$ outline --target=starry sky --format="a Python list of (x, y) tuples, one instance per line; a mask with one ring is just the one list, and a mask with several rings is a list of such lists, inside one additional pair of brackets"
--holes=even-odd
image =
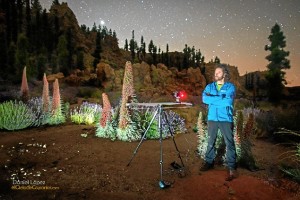
[[(286, 70), (288, 85), (293, 86), (300, 85), (300, 0), (147, 0), (63, 0), (59, 0), (59, 2), (67, 2), (69, 6), (73, 11), (80, 25), (84, 24), (91, 28), (93, 24), (105, 26), (109, 29), (115, 30), (119, 41), (119, 46), (123, 49), (125, 39), (131, 40), (132, 30), (135, 30), (135, 38), (140, 46), (141, 35), (143, 36), (147, 46), (152, 38), (155, 45), (161, 48), (162, 51), (166, 52), (166, 44), (169, 44), (169, 51), (178, 51), (182, 52), (186, 44), (190, 47), (194, 46), (196, 49), (200, 49), (205, 58), (206, 63), (218, 56), (222, 63), (237, 66), (241, 76), (247, 72), (259, 70), (265, 70), (268, 63), (265, 58), (270, 52), (264, 50), (264, 46), (270, 43), (268, 38), (275, 23), (279, 24), (286, 38), (287, 45), (285, 50), (290, 52), (289, 59), (291, 63), (291, 69)], [(49, 9), (53, 0), (39, 0), (43, 8)]]

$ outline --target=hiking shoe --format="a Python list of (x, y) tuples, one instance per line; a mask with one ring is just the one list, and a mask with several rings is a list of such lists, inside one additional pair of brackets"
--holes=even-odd
[(232, 170), (231, 168), (228, 172), (228, 176), (226, 177), (225, 181), (232, 181), (232, 180), (237, 178), (238, 176), (238, 174), (237, 170)]
[(213, 163), (209, 163), (205, 162), (200, 168), (199, 170), (202, 171), (207, 171), (214, 168), (214, 164)]

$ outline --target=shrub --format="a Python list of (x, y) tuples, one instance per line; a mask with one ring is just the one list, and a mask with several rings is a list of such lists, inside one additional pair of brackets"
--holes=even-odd
[(10, 101), (0, 104), (0, 129), (13, 130), (18, 130), (26, 128), (31, 126), (35, 124), (36, 122), (36, 115), (27, 105), (20, 101)]
[(89, 124), (87, 125), (93, 124), (98, 121), (99, 121), (102, 110), (101, 106), (99, 104), (95, 104), (86, 102), (85, 102), (78, 107), (75, 107), (75, 108), (71, 110), (70, 115), (71, 121), (77, 124)]
[(97, 137), (106, 138), (108, 138), (112, 140), (115, 140), (117, 135), (116, 134), (116, 125), (115, 127), (111, 121), (107, 121), (106, 126), (104, 127), (99, 124), (101, 123), (97, 123), (96, 128), (97, 126), (96, 135)]
[[(27, 104), (30, 109), (34, 112), (36, 116), (36, 120), (33, 126), (38, 126), (36, 127), (47, 124), (48, 122), (49, 116), (50, 118), (49, 106), (46, 108), (49, 110), (43, 110), (45, 109), (42, 98), (36, 97), (30, 99)], [(49, 101), (50, 103), (50, 100)]]
[[(295, 180), (300, 183), (300, 143), (299, 143), (294, 146), (296, 146), (295, 150), (289, 151), (291, 152), (286, 152), (283, 154), (281, 156), (282, 161), (286, 161), (285, 160), (291, 161), (293, 166), (289, 166), (286, 164), (281, 164), (280, 169), (286, 174)], [(287, 129), (281, 128), (280, 130), (275, 133), (278, 134), (286, 134), (293, 135), (299, 137), (300, 137), (300, 133), (299, 132), (293, 131)]]
[[(138, 130), (140, 136), (144, 135), (147, 129), (146, 138), (150, 139), (154, 139), (159, 137), (157, 119), (154, 119), (153, 120), (154, 113), (155, 115), (155, 110), (152, 108), (143, 107), (137, 108), (139, 107), (133, 107), (132, 110), (132, 119), (135, 124), (136, 124), (137, 132)], [(151, 126), (150, 123), (152, 119), (153, 119)]]

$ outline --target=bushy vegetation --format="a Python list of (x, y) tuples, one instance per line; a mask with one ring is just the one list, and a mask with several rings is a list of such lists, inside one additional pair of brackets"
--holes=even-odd
[(70, 118), (73, 123), (80, 124), (85, 124), (89, 125), (93, 124), (98, 121), (99, 121), (101, 114), (102, 109), (101, 105), (92, 103), (85, 102), (82, 104), (78, 107), (78, 106), (72, 109), (70, 113)]
[[(280, 169), (287, 175), (291, 177), (295, 180), (300, 183), (300, 143), (298, 143), (293, 145), (294, 147), (292, 151), (287, 152), (282, 155), (281, 154), (282, 163)], [(286, 134), (295, 136), (300, 137), (300, 133), (286, 129), (281, 129), (275, 133), (279, 134), (283, 134), (286, 135)], [(285, 163), (290, 163), (290, 165), (289, 165)], [(289, 160), (288, 161), (288, 162), (285, 161)]]
[(37, 118), (36, 113), (25, 104), (21, 101), (10, 101), (0, 104), (0, 129), (13, 130), (18, 130), (26, 128), (32, 126), (36, 124)]

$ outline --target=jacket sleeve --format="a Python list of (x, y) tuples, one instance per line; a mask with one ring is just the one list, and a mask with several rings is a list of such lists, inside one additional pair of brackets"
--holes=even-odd
[(221, 97), (217, 95), (211, 93), (213, 93), (213, 92), (211, 88), (212, 87), (211, 84), (207, 85), (203, 91), (202, 95), (202, 99), (203, 103), (210, 105), (208, 104), (214, 104), (214, 102), (216, 102), (222, 99), (221, 98)]
[(203, 102), (206, 104), (211, 104), (213, 105), (222, 107), (231, 106), (233, 103), (235, 95), (235, 88), (233, 84), (230, 84), (229, 89), (227, 90), (224, 98), (220, 95), (212, 95), (211, 96), (209, 87), (206, 87), (202, 94)]

